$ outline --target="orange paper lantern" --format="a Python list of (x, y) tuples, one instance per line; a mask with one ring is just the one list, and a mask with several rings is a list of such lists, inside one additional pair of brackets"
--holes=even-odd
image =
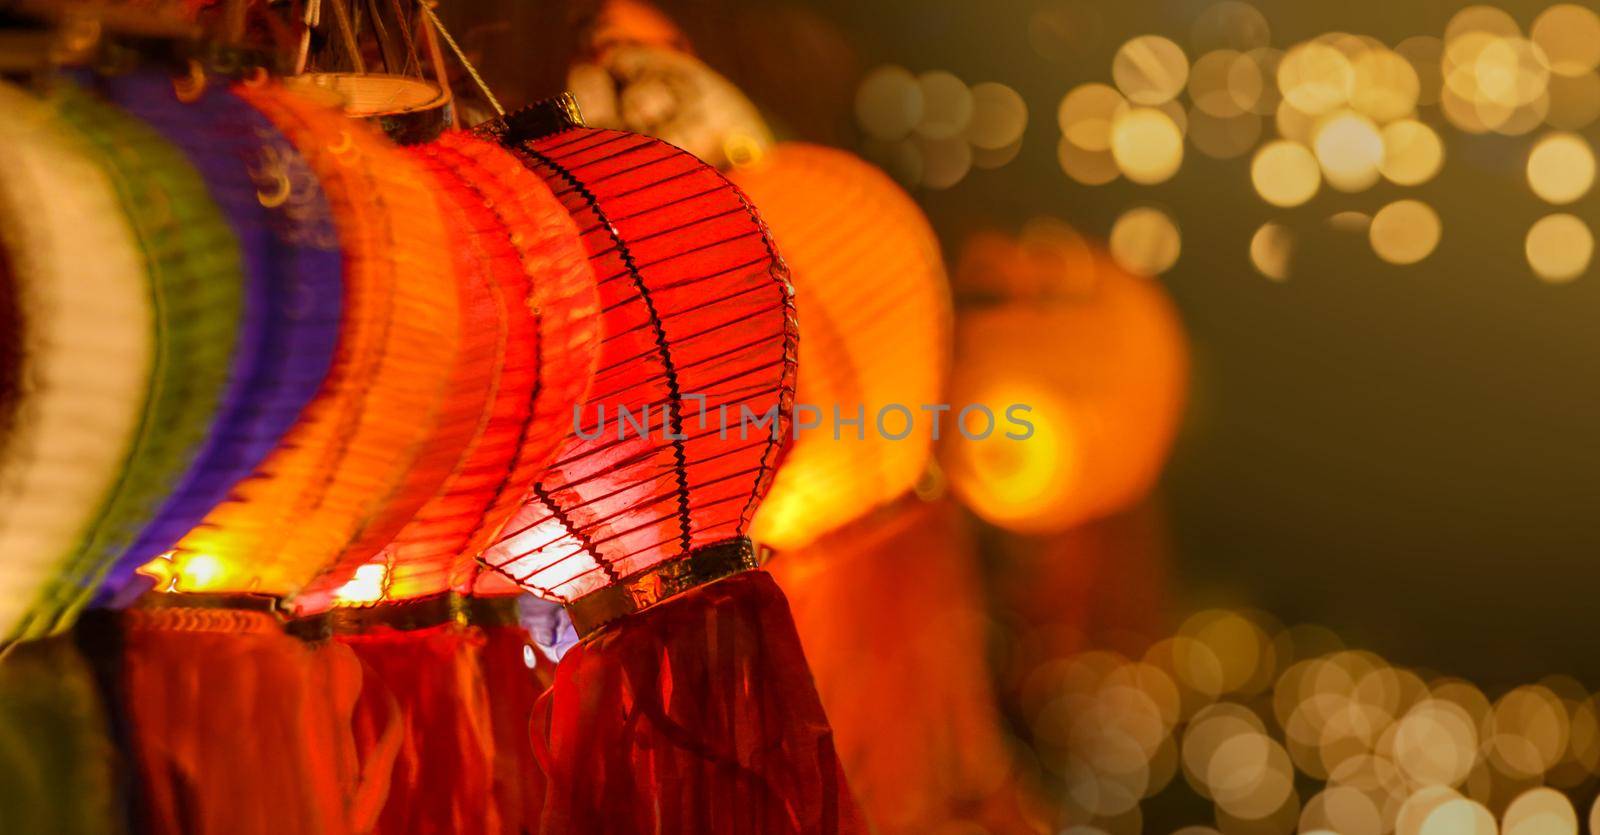
[(813, 428), (797, 428), (796, 437), (752, 526), (753, 538), (780, 551), (800, 547), (896, 498), (914, 486), (928, 462), (935, 414), (921, 408), (939, 404), (949, 360), (950, 299), (937, 240), (916, 203), (878, 169), (843, 151), (787, 142), (754, 164), (734, 170), (730, 176), (759, 208), (791, 269), (801, 327), (796, 422), (815, 420)]
[(1024, 440), (971, 440), (960, 433), (945, 433), (939, 453), (954, 490), (971, 509), (994, 524), (1021, 532), (1054, 532), (1128, 508), (1149, 493), (1158, 477), (1182, 416), (1189, 362), (1182, 327), (1169, 297), (1157, 282), (1125, 273), (1104, 254), (1058, 226), (1033, 226), (1021, 242), (985, 233), (968, 242), (957, 274), (962, 287), (982, 287), (1001, 300), (963, 312), (956, 329), (956, 363), (951, 392), (952, 402), (1027, 406), (1019, 415), (1033, 427)]
[(498, 145), (464, 133), (452, 132), (409, 152), (431, 175), (451, 231), (463, 311), (461, 360), (455, 372), (454, 411), (445, 421), (467, 431), (439, 438), (441, 452), (456, 456), (444, 485), (371, 563), (338, 591), (339, 603), (356, 604), (401, 600), (472, 587), (478, 571), (474, 558), (523, 502), (533, 482), (570, 431), (571, 412), (587, 390), (598, 346), (595, 278), (573, 220), (542, 181)]
[(387, 543), (441, 485), (454, 460), (429, 449), (440, 430), (459, 344), (459, 304), (446, 229), (424, 171), (370, 128), (270, 83), (240, 85), (237, 93), (264, 114), (299, 149), (327, 196), (346, 262), (345, 316), (333, 368), (322, 390), (269, 458), (152, 570), (162, 574), (168, 590), (292, 595), (321, 573), (343, 578)]

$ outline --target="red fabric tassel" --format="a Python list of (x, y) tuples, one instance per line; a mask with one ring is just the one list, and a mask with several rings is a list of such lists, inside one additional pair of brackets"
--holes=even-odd
[[(478, 629), (450, 623), (416, 630), (395, 630), (383, 627), (371, 632), (335, 637), (359, 658), (365, 676), (354, 716), (355, 741), (364, 756), (380, 759), (389, 746), (396, 747), (392, 768), (387, 774), (388, 791), (372, 832), (381, 835), (446, 835), (501, 832), (496, 806), (489, 802), (494, 745), (489, 718), (489, 700), (478, 658), (484, 642)], [(391, 722), (398, 724), (398, 737), (387, 736)]]
[(534, 717), (533, 744), (548, 779), (540, 831), (545, 835), (629, 835), (649, 833), (708, 835), (830, 835), (868, 831), (835, 755), (833, 737), (805, 663), (787, 601), (769, 574), (755, 569), (703, 586), (608, 626), (571, 650), (557, 667), (555, 686), (539, 700)]
[[(513, 625), (484, 626), (485, 643), (481, 655), (482, 672), (489, 694), (489, 707), (494, 739), (493, 795), (503, 832), (521, 834), (539, 832), (540, 806), (544, 791), (542, 774), (529, 743), (530, 724), (538, 698), (549, 687), (554, 675), (554, 665), (531, 643), (522, 627)], [(526, 665), (530, 657), (536, 662), (532, 670)]]
[(346, 648), (329, 642), (310, 646), (284, 632), (277, 618), (262, 612), (177, 608), (131, 611), (126, 614), (123, 682), (132, 756), (139, 768), (141, 832), (159, 835), (333, 835), (357, 832), (362, 806), (371, 804), (371, 783), (365, 780), (349, 725), (362, 679), (357, 661)]

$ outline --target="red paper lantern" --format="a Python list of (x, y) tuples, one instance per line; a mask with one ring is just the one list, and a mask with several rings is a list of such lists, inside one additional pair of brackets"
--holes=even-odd
[[(647, 423), (594, 434), (584, 421), (483, 560), (541, 596), (566, 603), (586, 641), (567, 653), (536, 713), (534, 739), (548, 783), (542, 807), (542, 832), (855, 832), (862, 825), (833, 750), (832, 736), (808, 676), (785, 601), (769, 576), (757, 569), (745, 530), (769, 484), (787, 431), (794, 384), (796, 328), (786, 271), (757, 215), (739, 191), (707, 165), (668, 145), (639, 135), (581, 127), (569, 97), (526, 110), (489, 128), (547, 182), (577, 220), (599, 281), (604, 336), (586, 411)], [(745, 414), (770, 418), (752, 432)]]

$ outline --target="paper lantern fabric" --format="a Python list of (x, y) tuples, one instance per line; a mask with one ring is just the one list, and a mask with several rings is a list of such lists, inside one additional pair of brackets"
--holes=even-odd
[(238, 241), (242, 255), (243, 316), (234, 347), (230, 377), (207, 438), (191, 466), (138, 539), (115, 564), (103, 587), (109, 603), (125, 604), (148, 584), (137, 582), (136, 568), (175, 544), (267, 456), (321, 386), (329, 368), (339, 334), (342, 290), (341, 256), (326, 200), (304, 160), (270, 122), (223, 86), (211, 84), (181, 100), (166, 74), (137, 73), (101, 78), (96, 85), (101, 94), (150, 126), (182, 151), (199, 172)]
[(391, 721), (399, 725), (397, 751), (386, 774), (387, 790), (372, 833), (376, 835), (444, 835), (504, 832), (497, 803), (493, 803), (495, 747), (488, 694), (480, 661), (485, 639), (478, 629), (451, 622), (414, 629), (371, 628), (359, 634), (339, 635), (336, 640), (353, 651), (362, 664), (362, 692), (355, 709), (354, 722), (358, 751), (381, 750)]
[(988, 667), (988, 622), (975, 540), (958, 506), (950, 500), (925, 502), (909, 495), (874, 516), (814, 541), (804, 549), (780, 555), (768, 567), (790, 601), (795, 623), (850, 784), (877, 833), (925, 833), (970, 827), (977, 831), (1016, 833), (1035, 831), (1026, 821), (1024, 795), (1019, 787)]
[[(787, 273), (760, 221), (739, 191), (715, 171), (683, 151), (649, 138), (617, 131), (575, 128), (517, 144), (513, 152), (545, 180), (577, 221), (598, 280), (604, 332), (599, 359), (582, 419), (587, 434), (603, 409), (609, 430), (588, 438), (574, 433), (483, 560), (535, 594), (564, 603), (701, 547), (742, 537), (773, 474), (792, 402), (796, 331)], [(612, 423), (624, 409), (636, 420), (649, 409), (649, 432), (617, 431)], [(739, 425), (742, 408), (757, 416), (773, 413), (771, 423), (744, 432)]]
[(556, 681), (535, 711), (533, 741), (540, 762), (557, 764), (540, 802), (542, 832), (623, 834), (665, 832), (744, 834), (864, 833), (868, 831), (838, 762), (833, 735), (813, 687), (785, 598), (767, 571), (755, 570), (703, 585), (632, 616), (624, 628), (603, 630), (570, 650), (556, 669)]
[(303, 155), (329, 202), (343, 260), (344, 289), (341, 331), (331, 371), (321, 390), (269, 457), (177, 545), (167, 565), (151, 565), (178, 591), (291, 595), (325, 571), (339, 583), (386, 544), (440, 486), (453, 462), (424, 456), (441, 418), (459, 343), (459, 306), (446, 229), (424, 174), (409, 158), (364, 125), (266, 82), (237, 85), (234, 92), (269, 120)]
[[(28, 429), (5, 458), (17, 479), (0, 523), (8, 560), (28, 563), (36, 579), (50, 575), (30, 601), (28, 615), (10, 631), (25, 638), (64, 629), (91, 594), (112, 559), (121, 554), (181, 477), (204, 440), (224, 387), (240, 315), (238, 248), (198, 173), (180, 153), (147, 127), (62, 80), (40, 109), (27, 106), (13, 88), (5, 91), (16, 132), (82, 155), (102, 171), (99, 177), (81, 173), (81, 164), (47, 150), (18, 161), (15, 197), (30, 196), (9, 211), (29, 215), (17, 249), (45, 245), (25, 255), (23, 329), (37, 353), (70, 352), (57, 360), (42, 356), (27, 381), (40, 396), (20, 404)], [(46, 138), (26, 125), (37, 119), (55, 120), (60, 132)], [(69, 180), (33, 166), (52, 156), (65, 165)], [(91, 462), (110, 468), (85, 481), (72, 471)], [(59, 201), (36, 192), (82, 191)], [(101, 253), (89, 243), (104, 239), (110, 251)], [(141, 304), (127, 297), (129, 288), (145, 296)], [(58, 202), (63, 212), (40, 208)], [(120, 231), (109, 217), (122, 216)], [(83, 306), (69, 314), (61, 305)], [(62, 400), (47, 391), (59, 386)]]
[(22, 352), (21, 347), (21, 326), (18, 320), (17, 295), (8, 259), (0, 246), (0, 439), (8, 434), (19, 391)]
[(11, 85), (0, 85), (0, 101), (7, 116), (0, 122), (0, 216), (15, 308), (18, 386), (9, 431), (0, 438), (0, 633), (12, 636), (27, 608), (92, 522), (102, 496), (111, 489), (134, 442), (154, 364), (153, 306), (138, 245), (108, 177), (45, 105)]
[[(1023, 245), (1003, 237), (983, 234), (970, 243), (958, 272), (1009, 270), (1027, 278), (1021, 284), (1044, 289), (1043, 295), (976, 307), (963, 313), (956, 326), (956, 365), (951, 388), (951, 402), (990, 404), (997, 414), (1015, 403), (1030, 407), (1022, 416), (1033, 425), (1032, 436), (1020, 441), (1001, 437), (1002, 428), (986, 439), (970, 440), (959, 433), (945, 433), (939, 452), (953, 489), (972, 510), (996, 525), (1021, 532), (1055, 532), (1125, 509), (1143, 498), (1153, 488), (1180, 422), (1187, 385), (1187, 346), (1176, 311), (1159, 283), (1123, 272), (1100, 250), (1030, 252)], [(1018, 280), (986, 281), (979, 277), (963, 283), (1014, 286)]]
[(433, 176), (445, 214), (458, 230), (453, 235), (461, 280), (472, 292), (463, 296), (463, 366), (473, 365), (461, 403), (468, 406), (476, 427), (448, 481), (374, 561), (385, 566), (384, 600), (396, 600), (451, 590), (470, 591), (479, 570), (474, 558), (524, 500), (529, 489), (571, 429), (572, 408), (581, 402), (593, 370), (599, 340), (596, 281), (573, 220), (544, 183), (502, 147), (464, 132), (448, 132), (435, 142), (410, 149), (413, 156)]
[[(917, 205), (881, 171), (846, 152), (799, 143), (783, 143), (763, 159), (729, 175), (761, 210), (792, 272), (801, 329), (797, 401), (816, 410), (796, 417), (816, 423), (813, 429), (799, 431), (751, 528), (755, 539), (780, 551), (799, 547), (891, 501), (912, 488), (925, 469), (932, 448), (934, 414), (921, 407), (941, 404), (949, 359), (951, 300), (936, 237)], [(954, 414), (945, 414), (941, 429), (954, 433)], [(883, 430), (878, 425), (880, 412), (886, 415)], [(837, 421), (861, 420), (852, 427)], [(892, 439), (904, 427), (909, 435)]]
[(575, 63), (568, 73), (567, 84), (578, 101), (587, 123), (595, 127), (624, 129), (662, 139), (721, 169), (758, 156), (775, 142), (757, 108), (730, 82), (692, 55), (663, 46), (634, 43), (609, 47), (593, 62)]
[(154, 835), (351, 835), (370, 831), (385, 798), (382, 776), (391, 768), (399, 737), (398, 725), (390, 732), (388, 746), (359, 752), (352, 722), (363, 672), (348, 647), (332, 642), (309, 643), (285, 633), (282, 621), (271, 613), (238, 609), (140, 606), (122, 613), (123, 664), (117, 695), (129, 737), (129, 756), (139, 775), (135, 814), (142, 831)]

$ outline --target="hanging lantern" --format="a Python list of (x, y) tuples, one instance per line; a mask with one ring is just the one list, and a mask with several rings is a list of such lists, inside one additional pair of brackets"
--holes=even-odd
[(1122, 272), (1109, 258), (1059, 227), (1035, 226), (1021, 243), (983, 234), (969, 244), (957, 274), (965, 286), (995, 287), (1004, 301), (965, 312), (957, 322), (956, 363), (951, 399), (955, 403), (1003, 404), (1008, 418), (1020, 417), (1031, 429), (1015, 424), (999, 430), (1028, 435), (1024, 440), (970, 440), (964, 433), (945, 433), (940, 457), (954, 490), (970, 508), (991, 523), (1020, 532), (1054, 532), (1125, 509), (1147, 495), (1156, 481), (1181, 417), (1187, 377), (1187, 355), (1182, 329), (1173, 306), (1158, 283)]
[[(760, 208), (792, 271), (801, 331), (796, 420), (800, 428), (752, 528), (755, 538), (778, 549), (769, 565), (794, 607), (796, 626), (838, 742), (840, 757), (863, 809), (879, 832), (931, 832), (970, 815), (991, 825), (1017, 812), (995, 698), (989, 690), (974, 546), (949, 506), (925, 504), (909, 494), (928, 464), (936, 405), (941, 403), (949, 353), (950, 299), (937, 240), (915, 203), (880, 171), (845, 152), (786, 142), (763, 159), (730, 175)], [(955, 432), (952, 415), (941, 415), (944, 431)]]
[(17, 307), (17, 292), (8, 259), (0, 245), (0, 439), (8, 436), (19, 394), (22, 353), (21, 338), (22, 334)]
[(607, 49), (593, 62), (576, 63), (569, 71), (567, 82), (588, 123), (596, 127), (625, 129), (655, 137), (680, 147), (719, 169), (756, 159), (773, 144), (773, 136), (755, 106), (734, 85), (692, 55), (661, 46), (627, 42)]
[[(586, 390), (598, 343), (595, 280), (573, 220), (542, 181), (496, 144), (454, 131), (409, 152), (432, 177), (453, 240), (463, 319), (461, 356), (452, 378), (452, 408), (443, 423), (471, 430), (441, 436), (440, 450), (457, 458), (443, 485), (383, 550), (338, 588), (320, 582), (299, 597), (302, 610), (320, 608), (329, 594), (335, 606), (366, 608), (337, 611), (330, 616), (335, 639), (352, 648), (365, 666), (365, 683), (357, 709), (358, 740), (364, 748), (377, 745), (377, 716), (395, 714), (404, 730), (376, 832), (471, 832), (500, 830), (499, 805), (482, 803), (491, 788), (498, 756), (492, 732), (490, 692), (484, 687), (486, 627), (464, 622), (468, 609), (452, 595), (471, 588), (478, 569), (472, 559), (516, 509), (570, 427), (571, 411)], [(517, 749), (525, 749), (528, 714), (523, 714)]]
[(734, 170), (730, 177), (760, 209), (793, 273), (797, 307), (802, 311), (797, 393), (802, 424), (752, 527), (753, 537), (781, 552), (797, 548), (899, 497), (914, 485), (928, 464), (935, 414), (922, 408), (940, 403), (949, 354), (950, 300), (937, 240), (916, 204), (878, 169), (843, 151), (785, 142), (760, 162)]
[[(327, 374), (311, 373), (316, 393), (260, 462), (172, 549), (144, 566), (163, 593), (144, 596), (120, 619), (122, 646), (116, 703), (127, 719), (129, 752), (140, 773), (140, 820), (155, 833), (369, 832), (381, 811), (399, 735), (396, 721), (380, 746), (358, 751), (351, 721), (361, 673), (349, 648), (331, 641), (303, 641), (285, 632), (280, 603), (322, 571), (347, 574), (379, 548), (435, 490), (449, 469), (427, 445), (441, 434), (444, 388), (457, 353), (457, 305), (442, 223), (422, 177), (409, 160), (363, 126), (261, 81), (210, 94), (179, 86), (188, 109), (174, 114), (166, 100), (112, 79), (104, 86), (164, 127), (191, 132), (182, 120), (218, 120), (254, 136), (258, 156), (241, 155), (249, 140), (189, 137), (213, 189), (244, 188), (268, 210), (275, 239), (266, 244), (296, 281), (312, 282), (334, 253), (339, 323)], [(276, 295), (270, 301), (302, 316), (318, 308), (314, 298)]]
[(455, 461), (429, 442), (456, 428), (441, 425), (459, 341), (458, 298), (444, 225), (423, 173), (405, 156), (364, 126), (268, 83), (242, 84), (234, 90), (286, 136), (310, 166), (328, 200), (344, 259), (344, 316), (333, 368), (318, 395), (266, 460), (165, 557), (146, 567), (171, 591), (292, 595), (320, 573), (340, 582), (388, 542), (440, 486)]
[[(15, 147), (3, 173), (14, 233), (8, 243), (16, 269), (22, 339), (27, 347), (16, 431), (6, 439), (4, 499), (0, 506), (0, 551), (31, 584), (6, 595), (2, 628), (13, 637), (35, 637), (64, 629), (88, 599), (111, 560), (122, 553), (182, 476), (205, 439), (225, 383), (240, 316), (238, 247), (199, 175), (181, 154), (151, 130), (64, 81), (40, 104), (11, 86), (0, 91)], [(103, 239), (106, 252), (90, 245)]]
[[(745, 530), (770, 481), (785, 436), (793, 392), (795, 325), (786, 271), (763, 227), (743, 196), (711, 168), (669, 145), (635, 134), (583, 128), (568, 97), (518, 113), (490, 129), (551, 187), (576, 219), (599, 281), (603, 334), (599, 363), (584, 411), (643, 419), (649, 430), (591, 433), (581, 425), (483, 560), (541, 597), (566, 603), (585, 641), (567, 653), (536, 713), (534, 739), (548, 786), (542, 805), (543, 832), (860, 832), (859, 814), (847, 789), (782, 594), (755, 562)], [(752, 432), (730, 413), (768, 418)]]
[(148, 588), (149, 580), (134, 570), (174, 545), (263, 461), (318, 390), (327, 374), (340, 330), (341, 258), (327, 205), (309, 169), (270, 122), (221, 84), (174, 80), (165, 74), (141, 72), (97, 79), (96, 90), (172, 142), (198, 170), (214, 200), (223, 212), (243, 255), (242, 312), (227, 385), (209, 433), (190, 466), (137, 539), (117, 560), (102, 587), (102, 598), (120, 607)]

